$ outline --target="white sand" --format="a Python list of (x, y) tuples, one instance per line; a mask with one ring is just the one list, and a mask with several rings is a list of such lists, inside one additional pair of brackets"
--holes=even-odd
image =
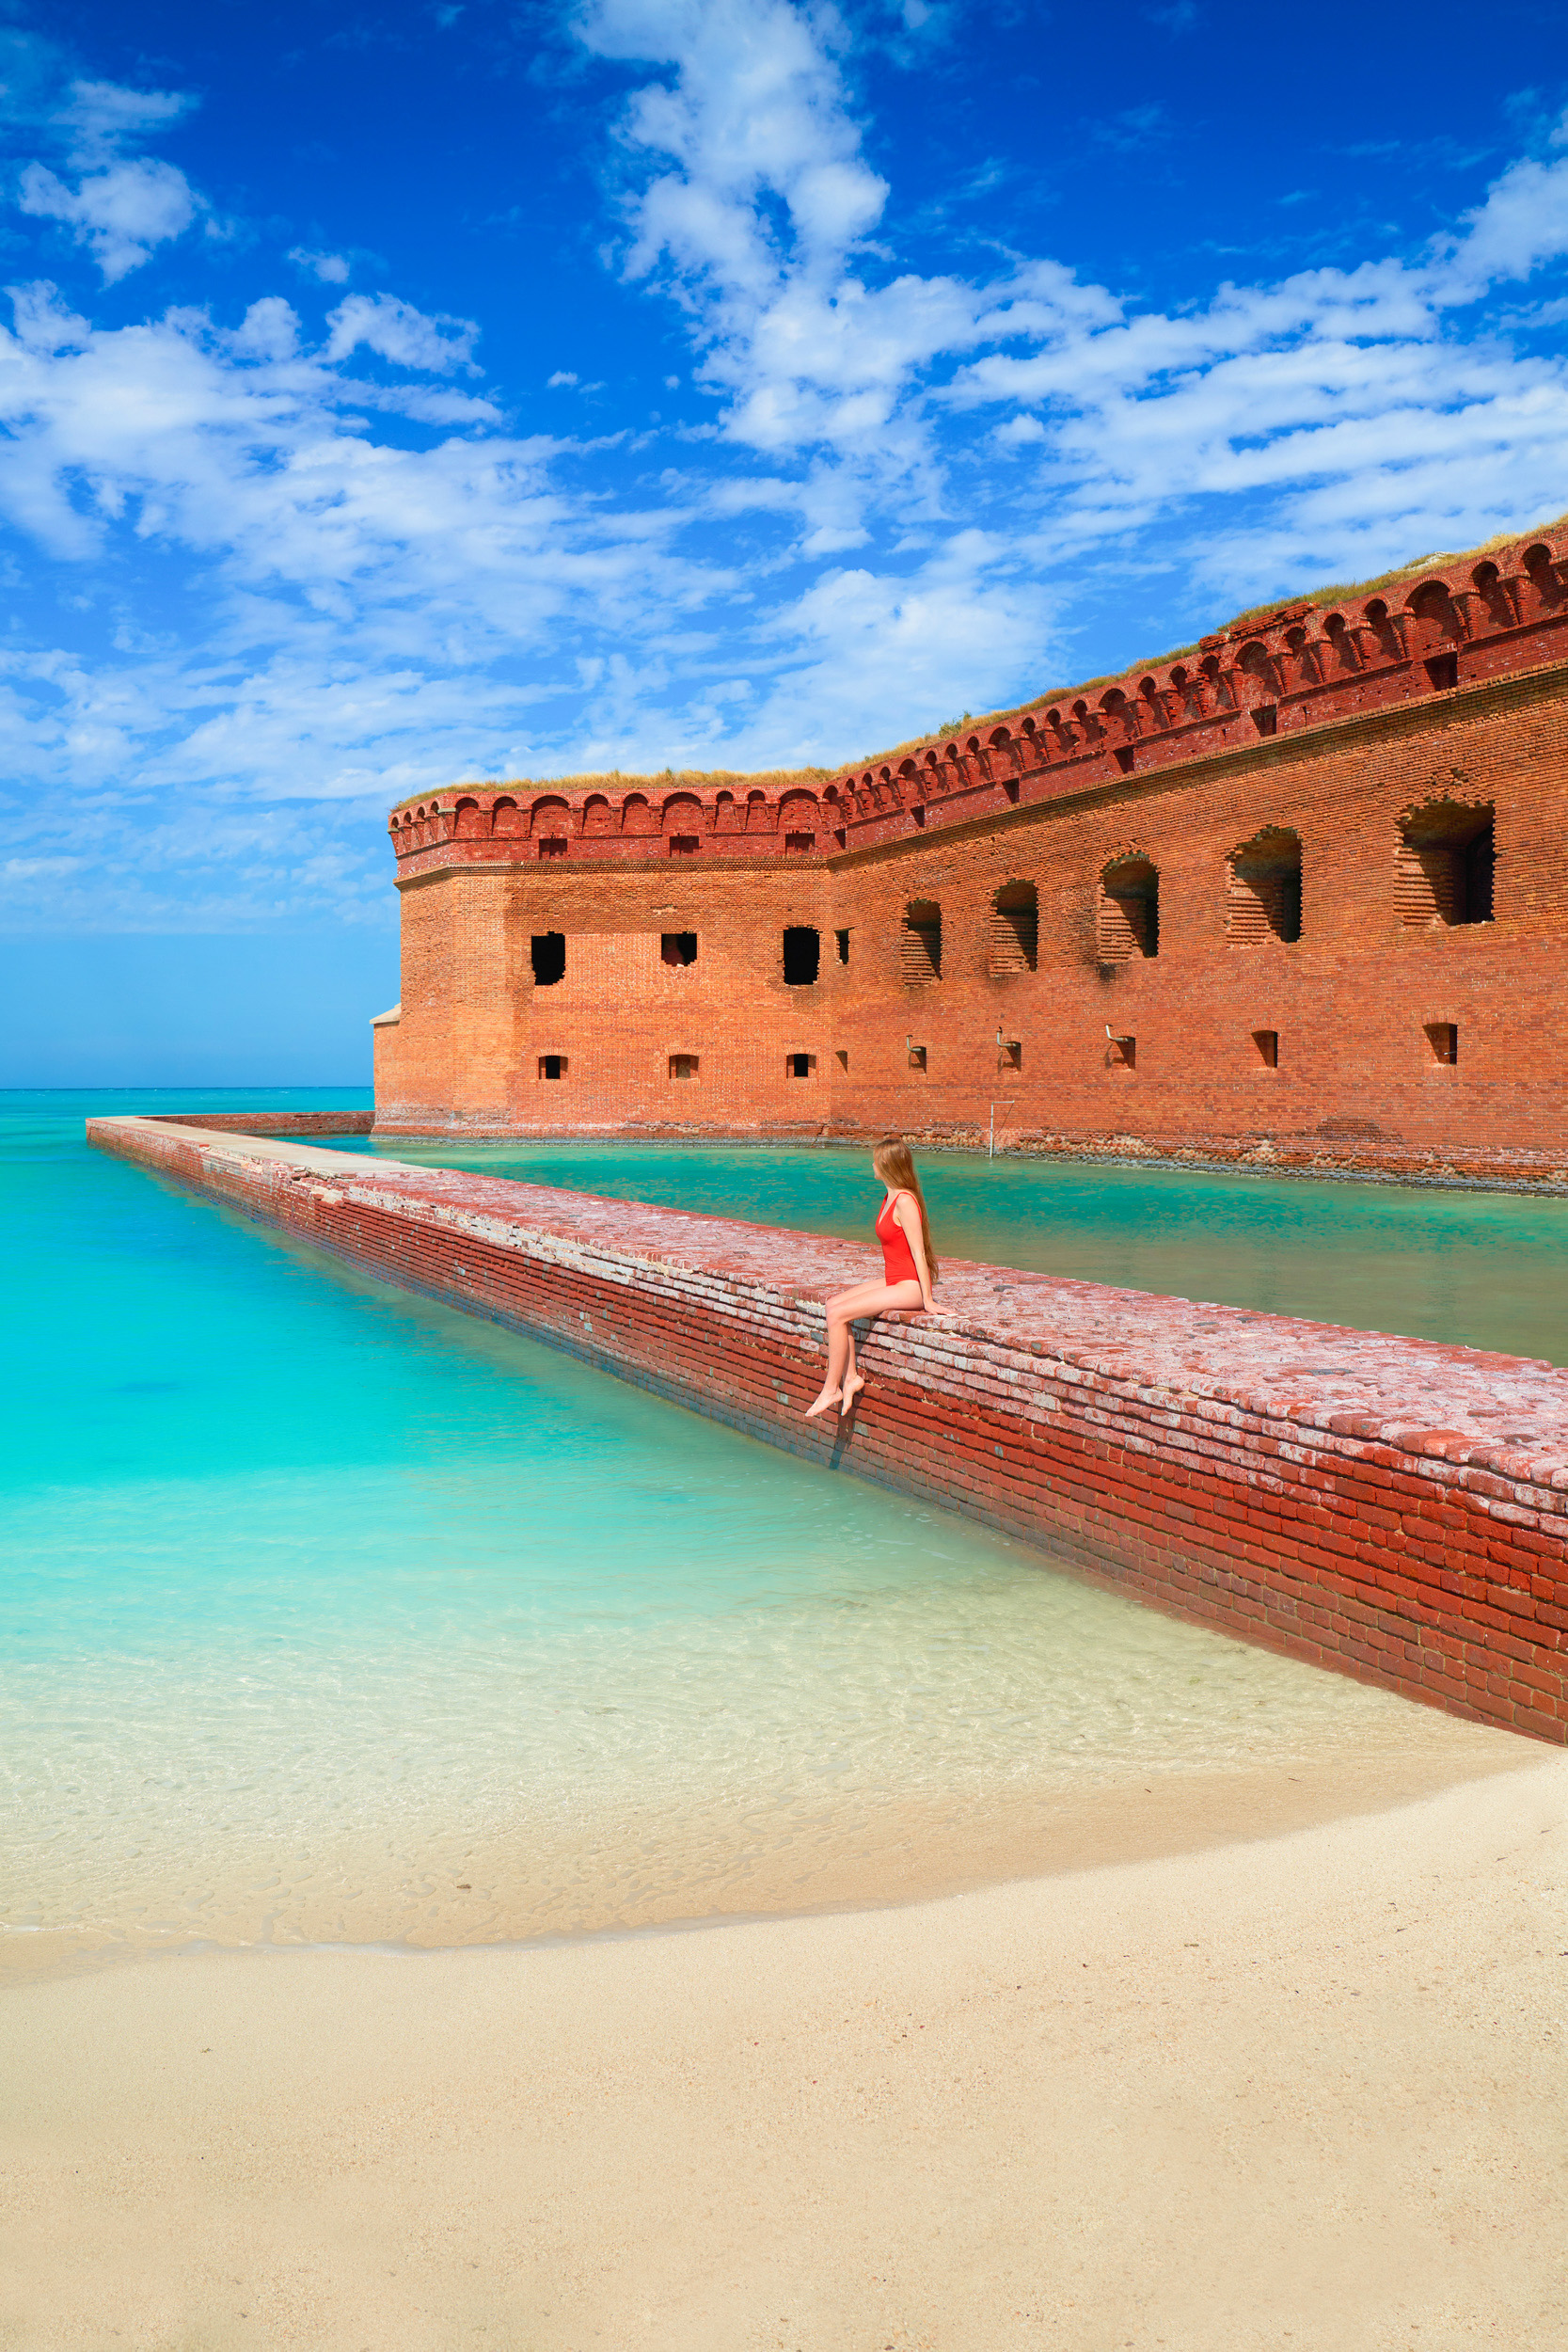
[(314, 1952), (144, 1961), (0, 1994), (6, 2182), (0, 2339), (8, 2348), (123, 2345), (151, 2352), (307, 2345), (371, 2352), (493, 2344), (522, 2352), (649, 2345), (664, 2352), (953, 2352), (1401, 2348), (1561, 2352), (1568, 2336), (1568, 1759), (1521, 1750), (1524, 1768), (1395, 1810), (1188, 1856), (1006, 1885), (908, 1908), (558, 1947), (395, 1957)]

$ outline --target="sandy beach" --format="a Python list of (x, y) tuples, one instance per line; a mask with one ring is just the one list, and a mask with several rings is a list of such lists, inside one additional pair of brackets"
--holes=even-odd
[(8, 2250), (0, 2330), (9, 2347), (239, 2347), (659, 2346), (673, 2352), (986, 2352), (1015, 2345), (1077, 2351), (1501, 2346), (1552, 2352), (1568, 2330), (1568, 1759), (1519, 1746), (1520, 1768), (1390, 1809), (1192, 1854), (1036, 1879), (903, 1907), (550, 1946), (404, 1956), (337, 1951), (181, 1956), (9, 1986), (0, 2000)]

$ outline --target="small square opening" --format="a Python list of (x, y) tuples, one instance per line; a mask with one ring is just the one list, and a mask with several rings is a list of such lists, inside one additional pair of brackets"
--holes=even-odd
[(568, 855), (568, 842), (565, 837), (546, 836), (540, 839), (538, 845), (538, 854), (541, 859), (560, 858)]
[(1131, 1036), (1111, 1037), (1107, 1041), (1106, 1066), (1114, 1072), (1131, 1073), (1135, 1070), (1136, 1040)]
[(840, 929), (835, 931), (838, 960), (842, 965), (847, 965), (849, 961), (849, 950), (850, 933), (847, 929)]
[(1277, 706), (1263, 705), (1254, 708), (1251, 715), (1258, 734), (1261, 737), (1274, 737), (1277, 730)]
[(676, 968), (689, 967), (696, 961), (698, 950), (697, 934), (689, 931), (661, 934), (661, 960), (665, 965)]
[(927, 1067), (927, 1048), (923, 1045), (918, 1046), (911, 1045), (908, 1050), (908, 1067), (913, 1071), (925, 1072)]
[(819, 932), (814, 928), (791, 925), (783, 931), (783, 977), (786, 986), (799, 987), (814, 985), (818, 978), (821, 946)]
[(786, 833), (784, 836), (784, 850), (786, 853), (798, 854), (810, 853), (815, 848), (815, 832), (799, 831)]
[(696, 1081), (699, 1075), (699, 1057), (693, 1054), (672, 1054), (669, 1058), (669, 1077), (672, 1082)]
[(699, 836), (689, 834), (672, 834), (669, 841), (669, 853), (672, 857), (695, 855), (699, 850)]
[(1119, 771), (1123, 773), (1130, 773), (1133, 771), (1135, 756), (1133, 747), (1130, 746), (1114, 747), (1113, 756)]
[(1458, 656), (1455, 650), (1427, 659), (1424, 665), (1433, 689), (1442, 691), (1458, 687)]
[(1271, 1029), (1260, 1029), (1251, 1032), (1259, 1064), (1267, 1069), (1275, 1069), (1278, 1065), (1278, 1032)]
[(804, 1079), (811, 1077), (816, 1071), (816, 1057), (804, 1052), (791, 1052), (786, 1057), (788, 1073), (792, 1078)]
[(1425, 1025), (1425, 1032), (1431, 1047), (1433, 1060), (1440, 1066), (1456, 1066), (1459, 1058), (1459, 1029), (1455, 1023), (1430, 1023)]
[(843, 1073), (847, 1074), (849, 1068), (849, 1055), (847, 1049), (838, 1049), (835, 1054), (835, 1060), (839, 1070)]
[(1022, 1069), (1022, 1041), (1002, 1041), (999, 1057), (999, 1067), (1006, 1071), (1017, 1071)]
[(566, 1075), (568, 1065), (567, 1057), (559, 1054), (548, 1054), (539, 1057), (538, 1074), (541, 1081), (562, 1081)]

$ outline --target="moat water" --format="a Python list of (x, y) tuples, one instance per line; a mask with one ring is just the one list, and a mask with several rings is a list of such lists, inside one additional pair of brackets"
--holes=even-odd
[[(1375, 1692), (1167, 1620), (1053, 1571), (1049, 1560), (942, 1514), (787, 1458), (524, 1341), (376, 1284), (84, 1147), (88, 1112), (182, 1107), (171, 1095), (0, 1096), (0, 1170), (9, 1243), (0, 1564), (0, 1963), (22, 1967), (196, 1942), (456, 1944), (897, 1898), (1006, 1874), (1189, 1844), (1383, 1793), (1500, 1766), (1511, 1743)], [(805, 1155), (620, 1154), (530, 1154), (526, 1173), (861, 1231), (865, 1202), (855, 1162)], [(1017, 1201), (1022, 1171), (959, 1168), (935, 1178), (950, 1247), (977, 1251), (981, 1225), (959, 1230), (958, 1200)], [(1534, 1238), (1538, 1284), (1563, 1275), (1545, 1244), (1559, 1204), (1472, 1203), (1486, 1235), (1507, 1209)], [(1070, 1271), (1104, 1270), (1091, 1238)]]

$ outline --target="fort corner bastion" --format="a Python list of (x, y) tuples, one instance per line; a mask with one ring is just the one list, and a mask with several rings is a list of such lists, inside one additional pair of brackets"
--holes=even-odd
[(1519, 1182), (1568, 1183), (1560, 998), (1568, 885), (1568, 518), (1528, 540), (1425, 564), (1367, 592), (1291, 604), (1205, 638), (1192, 653), (838, 772), (464, 785), (400, 803), (389, 820), (402, 905), (402, 1004), (374, 1023), (378, 1134), (608, 1132), (851, 1136), (894, 1126), (931, 1142), (975, 1143), (990, 1126), (1012, 1148), (1148, 1153)]

